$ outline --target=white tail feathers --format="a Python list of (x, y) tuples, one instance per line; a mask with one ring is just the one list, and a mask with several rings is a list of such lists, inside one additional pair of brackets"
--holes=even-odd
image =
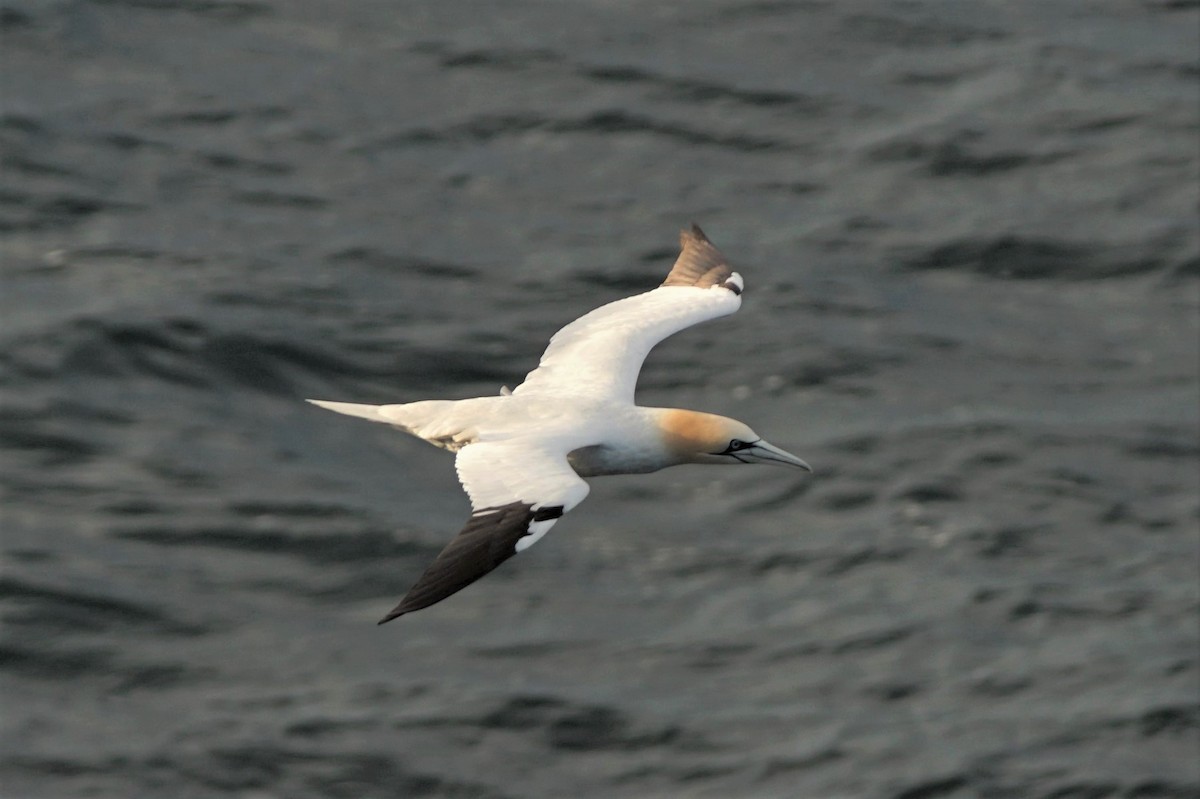
[(308, 399), (307, 402), (335, 412), (383, 423), (396, 424), (394, 420), (386, 418), (380, 411), (382, 406), (363, 404), (327, 401)]
[(475, 417), (472, 409), (478, 405), (504, 400), (498, 398), (479, 398), (461, 401), (430, 400), (401, 404), (378, 405), (325, 401), (309, 399), (308, 402), (331, 411), (372, 421), (391, 425), (441, 448), (455, 451), (475, 440), (476, 436), (474, 425), (470, 423)]

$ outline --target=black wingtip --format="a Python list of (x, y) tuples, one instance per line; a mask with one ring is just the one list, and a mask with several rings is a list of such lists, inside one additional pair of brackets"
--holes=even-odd
[(401, 605), (391, 611), (379, 621), (377, 622), (377, 626), (387, 623), (409, 612), (407, 609), (400, 609), (404, 606)]
[(421, 610), (439, 602), (466, 587), (494, 569), (517, 552), (517, 541), (529, 534), (531, 524), (535, 522), (552, 522), (563, 515), (564, 507), (560, 505), (543, 506), (536, 509), (529, 503), (517, 501), (506, 505), (475, 511), (458, 535), (442, 551), (400, 601), (378, 624), (384, 624), (402, 615)]

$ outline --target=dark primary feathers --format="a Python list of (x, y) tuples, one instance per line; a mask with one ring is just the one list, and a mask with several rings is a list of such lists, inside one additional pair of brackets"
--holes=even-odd
[(681, 253), (662, 286), (691, 286), (706, 288), (716, 285), (723, 285), (740, 294), (740, 287), (733, 283), (725, 284), (733, 271), (725, 257), (711, 242), (699, 227), (693, 223), (690, 229), (683, 229), (680, 234)]
[(534, 510), (531, 505), (519, 502), (474, 513), (460, 533), (447, 545), (395, 608), (378, 623), (382, 624), (407, 613), (425, 608), (446, 598), (487, 574), (516, 553), (516, 541), (528, 534), (531, 522), (561, 517), (563, 508), (559, 507), (544, 507)]

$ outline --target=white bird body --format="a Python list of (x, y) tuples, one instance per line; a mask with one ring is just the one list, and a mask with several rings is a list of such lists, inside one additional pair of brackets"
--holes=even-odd
[(645, 473), (684, 463), (769, 462), (809, 469), (803, 461), (763, 441), (748, 426), (728, 418), (687, 410), (643, 407), (633, 404), (636, 380), (647, 353), (660, 340), (691, 325), (735, 312), (740, 306), (744, 282), (696, 226), (681, 233), (682, 252), (666, 281), (657, 289), (605, 305), (572, 322), (553, 336), (538, 366), (517, 389), (498, 396), (451, 401), (429, 400), (389, 406), (309, 400), (326, 409), (391, 425), (456, 454), (456, 470), (473, 506), (472, 518), (383, 622), (445, 599), (540, 539), (554, 523), (586, 497), (589, 485), (581, 478), (612, 474)]

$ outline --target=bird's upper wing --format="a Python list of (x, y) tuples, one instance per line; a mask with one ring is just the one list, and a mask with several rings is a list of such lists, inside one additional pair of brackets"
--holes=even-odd
[(638, 374), (650, 349), (661, 340), (694, 324), (734, 313), (740, 306), (743, 280), (696, 225), (681, 232), (681, 254), (662, 285), (651, 291), (610, 303), (575, 320), (554, 335), (539, 364), (512, 393), (580, 393), (632, 403)]
[(455, 593), (494, 569), (501, 563), (539, 540), (562, 515), (575, 507), (586, 497), (590, 487), (569, 466), (565, 452), (554, 452), (552, 445), (522, 438), (471, 444), (459, 451), (456, 460), (458, 475), (471, 501), (473, 512), (465, 527), (443, 550), (398, 604), (380, 623), (384, 623), (404, 614), (430, 606)]

